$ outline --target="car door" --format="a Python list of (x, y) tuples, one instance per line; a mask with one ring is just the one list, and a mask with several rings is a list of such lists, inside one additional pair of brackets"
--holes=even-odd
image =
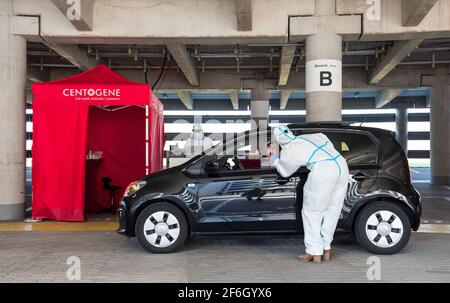
[(279, 177), (273, 169), (256, 169), (248, 171), (223, 172), (213, 176), (206, 176), (200, 177), (197, 187), (197, 200), (199, 208), (203, 212), (203, 217), (199, 222), (199, 230), (218, 232), (249, 231), (264, 231), (291, 230), (295, 229), (296, 214), (295, 209), (295, 177), (287, 180)]
[[(204, 172), (199, 175), (197, 186), (196, 195), (199, 211), (199, 232), (252, 232), (275, 231), (290, 231), (296, 229), (296, 178), (284, 179), (277, 174), (276, 170), (264, 164), (265, 160), (254, 156), (251, 160), (260, 164), (255, 167), (243, 167), (241, 161), (249, 160), (250, 154), (236, 154), (229, 155), (205, 157), (202, 164)], [(221, 163), (232, 159), (238, 162), (242, 167), (231, 171), (220, 170), (213, 173), (206, 172), (206, 164), (212, 159)]]
[[(350, 178), (347, 193), (341, 214), (341, 219), (345, 218), (350, 212), (353, 206), (369, 192), (371, 187), (375, 183), (380, 165), (379, 158), (381, 148), (376, 138), (369, 133), (361, 130), (339, 129), (299, 129), (293, 132), (297, 135), (309, 133), (324, 133), (331, 141), (336, 149), (346, 160), (349, 168)], [(303, 196), (302, 188), (307, 178), (304, 177), (299, 179), (299, 187), (298, 191), (299, 199), (299, 204), (302, 204)], [(302, 222), (300, 216), (298, 222), (300, 230), (302, 227)]]

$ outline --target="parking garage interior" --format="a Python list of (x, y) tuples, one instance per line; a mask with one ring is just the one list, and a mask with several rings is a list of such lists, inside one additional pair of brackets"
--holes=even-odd
[[(251, 129), (250, 120), (267, 120), (270, 126), (282, 124), (328, 121), (342, 121), (357, 126), (379, 127), (392, 131), (408, 157), (414, 185), (420, 190), (424, 204), (423, 226), (415, 241), (435, 241), (423, 239), (438, 233), (437, 242), (444, 243), (450, 227), (450, 2), (443, 0), (409, 1), (374, 1), (371, 5), (362, 0), (317, 0), (279, 1), (257, 0), (228, 1), (222, 0), (152, 1), (135, 0), (126, 2), (113, 0), (80, 1), (84, 13), (79, 20), (68, 20), (64, 0), (2, 0), (0, 6), (0, 38), (7, 43), (0, 44), (0, 89), (0, 146), (0, 221), (20, 222), (30, 216), (32, 204), (31, 185), (33, 131), (32, 84), (62, 79), (90, 69), (101, 63), (130, 80), (149, 84), (164, 106), (165, 150), (164, 165), (170, 167), (172, 146), (183, 148), (186, 139), (191, 136), (193, 124), (201, 124), (206, 135), (218, 143), (230, 134), (237, 134)], [(308, 60), (333, 59), (343, 62), (341, 72), (342, 88), (340, 92), (311, 92), (306, 89)], [(253, 241), (242, 243), (237, 240), (228, 241), (254, 251)], [(87, 221), (94, 226), (105, 217), (99, 216)], [(428, 272), (433, 280), (443, 278), (438, 274)], [(203, 247), (205, 239), (191, 245)], [(116, 218), (107, 215), (108, 225)], [(290, 246), (284, 240), (276, 240), (282, 245)], [(211, 250), (220, 250), (218, 241)], [(194, 275), (194, 280), (204, 279)], [(12, 229), (4, 225), (3, 230)]]

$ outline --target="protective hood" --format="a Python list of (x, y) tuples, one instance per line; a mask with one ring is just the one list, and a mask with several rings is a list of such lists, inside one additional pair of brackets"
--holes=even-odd
[(283, 146), (294, 140), (295, 138), (294, 134), (290, 131), (288, 127), (284, 125), (280, 125), (280, 126), (275, 127), (273, 131), (273, 135), (275, 139), (280, 146)]

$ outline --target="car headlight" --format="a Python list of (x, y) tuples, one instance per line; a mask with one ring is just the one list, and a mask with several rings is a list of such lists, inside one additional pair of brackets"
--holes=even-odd
[(147, 182), (142, 180), (138, 180), (140, 181), (135, 181), (129, 184), (125, 191), (124, 196), (124, 197), (128, 197), (134, 194), (143, 187), (147, 184)]

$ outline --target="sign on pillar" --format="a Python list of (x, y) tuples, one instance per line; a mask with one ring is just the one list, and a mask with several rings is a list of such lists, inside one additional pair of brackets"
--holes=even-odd
[(317, 60), (311, 60), (306, 62), (306, 93), (321, 92), (327, 91), (332, 92), (342, 92), (342, 62), (338, 60), (326, 59), (319, 59)]

